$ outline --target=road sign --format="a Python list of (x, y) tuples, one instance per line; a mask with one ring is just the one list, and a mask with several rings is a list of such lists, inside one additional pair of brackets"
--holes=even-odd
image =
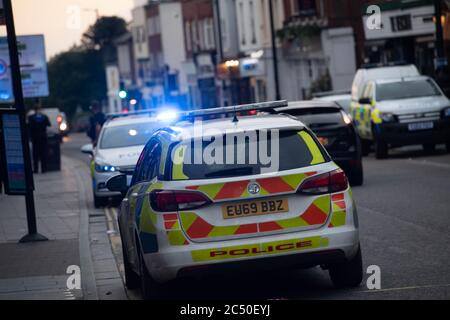
[(22, 138), (19, 114), (15, 111), (5, 110), (0, 110), (0, 143), (2, 168), (1, 168), (5, 183), (5, 193), (9, 195), (25, 195), (27, 190), (24, 154), (22, 144)]
[[(32, 35), (30, 36), (17, 36), (20, 59), (20, 66), (22, 77), (22, 83), (23, 93), (25, 98), (32, 98), (45, 97), (49, 95), (49, 90), (47, 66), (45, 48), (44, 35)], [(0, 40), (0, 103), (10, 103), (14, 101), (14, 96), (12, 88), (12, 83), (9, 53), (7, 38), (3, 37)]]

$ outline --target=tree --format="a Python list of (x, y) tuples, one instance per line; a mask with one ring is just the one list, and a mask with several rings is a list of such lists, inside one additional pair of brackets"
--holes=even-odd
[(117, 57), (114, 42), (115, 39), (127, 32), (127, 25), (125, 20), (119, 17), (113, 16), (111, 17), (102, 17), (97, 20), (95, 24), (89, 27), (88, 31), (84, 33), (82, 40), (83, 46), (87, 49), (97, 50), (101, 51), (106, 64), (115, 61)]
[(106, 96), (106, 80), (103, 57), (100, 51), (78, 47), (74, 47), (70, 50), (57, 55), (50, 60), (48, 64), (49, 83), (51, 96), (44, 101), (44, 105), (48, 106), (57, 107), (64, 111), (70, 117), (75, 113), (77, 106), (81, 106), (85, 110), (87, 110), (92, 100), (104, 100)]

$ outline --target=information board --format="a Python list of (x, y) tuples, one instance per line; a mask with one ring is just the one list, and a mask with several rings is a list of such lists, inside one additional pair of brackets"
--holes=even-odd
[[(17, 36), (18, 44), (23, 93), (25, 98), (30, 98), (47, 97), (49, 93), (48, 74), (46, 58), (44, 36), (42, 35), (34, 35), (30, 36)], [(14, 95), (12, 89), (12, 83), (8, 44), (6, 37), (0, 37), (0, 103), (10, 103), (14, 101)]]
[(22, 138), (20, 124), (20, 119), (18, 114), (14, 112), (2, 111), (0, 109), (0, 136), (1, 140), (0, 145), (1, 168), (4, 179), (5, 189), (6, 194), (13, 195), (25, 195), (27, 186), (25, 172), (25, 167), (24, 154), (22, 144)]

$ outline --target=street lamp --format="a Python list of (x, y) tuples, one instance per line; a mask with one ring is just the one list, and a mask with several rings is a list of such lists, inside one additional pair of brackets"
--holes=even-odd
[(276, 96), (276, 100), (281, 100), (280, 88), (279, 84), (278, 63), (277, 51), (276, 44), (276, 39), (275, 30), (274, 19), (273, 4), (271, 0), (269, 0), (270, 25), (271, 31), (271, 36), (272, 52), (274, 69), (275, 91)]

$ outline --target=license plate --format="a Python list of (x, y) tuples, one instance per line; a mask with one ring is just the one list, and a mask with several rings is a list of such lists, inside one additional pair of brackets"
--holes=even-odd
[(254, 201), (234, 204), (222, 205), (222, 211), (224, 219), (229, 219), (246, 217), (279, 213), (289, 212), (289, 207), (287, 199), (276, 199), (272, 200)]
[(413, 131), (426, 130), (433, 129), (434, 127), (434, 123), (432, 122), (423, 122), (421, 123), (412, 123), (408, 125), (408, 127), (409, 131)]

